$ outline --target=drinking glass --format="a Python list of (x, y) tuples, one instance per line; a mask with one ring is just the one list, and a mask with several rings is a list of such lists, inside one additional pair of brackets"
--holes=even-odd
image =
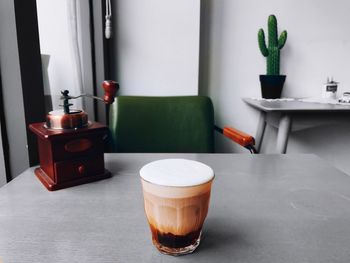
[(212, 182), (214, 178), (214, 172), (210, 167), (202, 163), (195, 161), (183, 159), (166, 159), (156, 161), (145, 165), (140, 171), (144, 200), (145, 211), (151, 230), (153, 243), (158, 250), (163, 253), (173, 255), (179, 255), (191, 253), (197, 248), (200, 243), (203, 225), (208, 212)]

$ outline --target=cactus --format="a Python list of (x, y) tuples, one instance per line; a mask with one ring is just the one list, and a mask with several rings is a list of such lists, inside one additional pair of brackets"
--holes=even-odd
[(277, 20), (274, 15), (270, 15), (268, 19), (268, 47), (266, 46), (264, 30), (260, 29), (258, 32), (258, 41), (260, 50), (263, 56), (267, 57), (267, 75), (280, 75), (280, 51), (286, 43), (287, 37), (287, 31), (282, 32), (278, 39), (277, 24)]

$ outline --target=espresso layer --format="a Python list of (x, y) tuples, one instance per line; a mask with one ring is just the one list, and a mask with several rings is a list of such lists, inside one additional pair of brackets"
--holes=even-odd
[(183, 248), (194, 244), (199, 237), (200, 236), (201, 228), (192, 232), (191, 232), (186, 235), (175, 235), (171, 233), (163, 233), (156, 229), (154, 226), (150, 225), (152, 236), (153, 242), (155, 242), (162, 245), (163, 246), (171, 248)]

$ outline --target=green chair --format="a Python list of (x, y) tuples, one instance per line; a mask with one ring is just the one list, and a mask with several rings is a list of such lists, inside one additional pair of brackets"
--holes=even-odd
[(127, 152), (131, 153), (135, 152), (146, 153), (210, 153), (214, 152), (214, 129), (222, 133), (234, 141), (251, 150), (254, 143), (254, 138), (239, 131), (232, 128), (227, 128), (221, 129), (214, 126), (214, 112), (213, 105), (209, 97), (201, 96), (184, 96), (162, 97), (128, 96), (118, 96), (114, 104), (111, 105), (109, 116), (109, 127), (111, 132), (112, 152)]

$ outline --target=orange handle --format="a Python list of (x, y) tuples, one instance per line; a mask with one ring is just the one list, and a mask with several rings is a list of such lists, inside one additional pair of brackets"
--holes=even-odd
[(235, 129), (231, 127), (224, 127), (223, 132), (224, 135), (242, 146), (254, 145), (255, 143), (254, 137), (243, 132), (239, 130)]
[(103, 99), (106, 104), (112, 104), (116, 95), (116, 93), (119, 89), (119, 84), (116, 82), (112, 80), (105, 80), (104, 82), (103, 80), (102, 86), (105, 92), (104, 95)]

